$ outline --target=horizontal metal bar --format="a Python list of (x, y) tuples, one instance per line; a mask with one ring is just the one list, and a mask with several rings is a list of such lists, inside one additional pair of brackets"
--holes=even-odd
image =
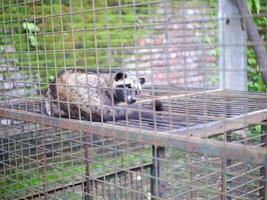
[(141, 143), (147, 143), (153, 145), (176, 148), (190, 152), (194, 152), (210, 156), (217, 156), (237, 160), (242, 160), (255, 163), (267, 163), (267, 150), (263, 148), (240, 144), (236, 144), (194, 137), (190, 137), (180, 134), (176, 134), (168, 132), (152, 131), (120, 126), (103, 123), (83, 121), (74, 120), (58, 118), (19, 110), (15, 110), (3, 108), (0, 108), (0, 116), (13, 119), (27, 121), (37, 123), (44, 125), (79, 131), (92, 133), (124, 139), (126, 139)]
[(248, 127), (251, 124), (261, 123), (263, 121), (267, 119), (267, 109), (262, 109), (264, 110), (260, 110), (241, 115), (229, 118), (222, 120), (212, 122), (198, 125), (191, 127), (187, 128), (183, 128), (176, 130), (172, 130), (171, 133), (175, 134), (179, 134), (188, 135), (206, 138), (206, 137), (215, 136), (224, 132), (236, 130)]

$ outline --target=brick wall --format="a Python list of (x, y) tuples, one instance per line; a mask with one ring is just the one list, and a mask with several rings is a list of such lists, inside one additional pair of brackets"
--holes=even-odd
[(144, 75), (149, 82), (153, 82), (155, 84), (165, 84), (167, 83), (179, 86), (185, 86), (208, 87), (213, 85), (209, 82), (209, 77), (216, 74), (216, 57), (210, 54), (215, 48), (204, 39), (209, 38), (216, 38), (216, 27), (209, 19), (208, 7), (204, 5), (200, 6), (194, 6), (189, 3), (183, 6), (174, 7), (171, 5), (166, 5), (166, 1), (164, 4), (158, 6), (162, 9), (157, 10), (161, 17), (157, 17), (154, 19), (150, 19), (150, 23), (159, 24), (151, 30), (149, 35), (136, 41), (136, 49), (132, 50), (132, 55), (127, 58), (123, 61), (123, 66), (129, 69), (137, 69), (139, 74)]

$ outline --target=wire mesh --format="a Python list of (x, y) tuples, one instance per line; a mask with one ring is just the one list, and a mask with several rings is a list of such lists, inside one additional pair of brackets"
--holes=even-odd
[[(221, 158), (207, 156), (195, 153), (188, 153), (175, 148), (152, 149), (158, 153), (152, 154), (151, 146), (110, 137), (102, 137), (98, 135), (72, 131), (50, 127), (43, 127), (38, 124), (14, 121), (14, 125), (0, 126), (3, 130), (7, 129), (13, 133), (2, 137), (1, 144), (1, 191), (3, 199), (29, 199), (33, 198), (74, 199), (82, 198), (86, 195), (101, 199), (146, 199), (153, 198), (151, 191), (151, 184), (157, 182), (158, 199), (185, 199), (189, 198), (196, 199), (217, 199), (221, 197), (221, 178), (224, 173), (228, 173), (232, 176), (226, 181), (231, 182), (229, 193), (233, 199), (258, 199), (258, 192), (262, 187), (260, 183), (262, 178), (260, 174), (261, 165), (246, 162), (234, 161), (223, 171)], [(155, 177), (152, 170), (155, 162), (159, 165), (160, 177)], [(252, 143), (260, 145), (260, 135), (256, 138), (247, 139), (247, 144)], [(232, 136), (236, 142), (240, 142), (240, 134), (233, 132)], [(90, 190), (86, 190), (86, 178), (89, 178)], [(90, 165), (90, 175), (86, 174), (88, 162)]]
[[(0, 199), (103, 199), (107, 200), (124, 199), (170, 200), (191, 199), (266, 199), (267, 192), (266, 181), (266, 132), (267, 106), (266, 89), (263, 85), (265, 69), (256, 62), (252, 49), (266, 47), (266, 1), (250, 5), (251, 15), (245, 15), (237, 9), (241, 1), (221, 0), (217, 1), (151, 0), (90, 0), (35, 1), (1, 0), (0, 5), (0, 93)], [(250, 27), (246, 21), (252, 17), (256, 21), (262, 41), (247, 41), (247, 32)]]

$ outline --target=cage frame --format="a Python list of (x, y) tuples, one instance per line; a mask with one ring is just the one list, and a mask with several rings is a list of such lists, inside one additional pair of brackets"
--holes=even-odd
[[(87, 134), (94, 133), (105, 136), (109, 136), (123, 139), (127, 139), (135, 142), (149, 144), (153, 147), (152, 153), (154, 158), (151, 163), (143, 166), (145, 168), (151, 168), (151, 176), (157, 178), (151, 180), (151, 195), (157, 197), (161, 198), (161, 192), (159, 189), (159, 181), (160, 173), (159, 168), (160, 162), (158, 158), (164, 157), (164, 147), (171, 147), (183, 150), (189, 153), (194, 152), (209, 156), (219, 157), (223, 159), (223, 167), (225, 168), (230, 164), (231, 159), (235, 159), (262, 164), (264, 165), (261, 170), (261, 175), (263, 176), (262, 185), (259, 196), (266, 200), (267, 192), (267, 149), (265, 149), (267, 144), (267, 108), (260, 110), (229, 118), (223, 119), (207, 125), (200, 126), (167, 132), (154, 131), (148, 130), (141, 130), (133, 128), (94, 122), (88, 122), (69, 119), (58, 118), (30, 112), (2, 107), (0, 107), (0, 117), (36, 123), (42, 126), (49, 126), (76, 131), (80, 131), (85, 135), (84, 140), (86, 140)], [(264, 134), (261, 139), (263, 144), (259, 147), (253, 147), (242, 144), (238, 144), (228, 143), (231, 139), (230, 135), (232, 131), (242, 129), (254, 124), (262, 124)], [(86, 180), (78, 183), (76, 185), (85, 184), (85, 194), (90, 194), (92, 181), (95, 181), (90, 178), (89, 161), (86, 164)], [(207, 91), (183, 95), (175, 95), (166, 99), (188, 97), (192, 95), (221, 92), (222, 94), (227, 95), (229, 91), (224, 89), (214, 90)], [(226, 142), (214, 141), (206, 139), (221, 133), (225, 133), (226, 138)], [(231, 189), (231, 182), (227, 182), (226, 185), (222, 183), (222, 199), (232, 199), (223, 192)], [(233, 92), (228, 96), (235, 97), (240, 97), (248, 98), (249, 94), (245, 92)], [(119, 173), (123, 173), (123, 171), (118, 171), (102, 176), (97, 177), (94, 179), (101, 179)], [(33, 194), (25, 199), (35, 196), (45, 195), (51, 191), (46, 191), (43, 193)], [(85, 145), (85, 160), (89, 160), (88, 155), (88, 145)], [(126, 170), (135, 170), (140, 168), (140, 166), (135, 166)], [(52, 191), (61, 190), (69, 186), (63, 186)], [(90, 195), (85, 195), (85, 200), (91, 200)], [(227, 89), (232, 89), (233, 85), (226, 86)], [(225, 76), (236, 76), (232, 73)], [(242, 69), (247, 69), (244, 64)], [(240, 59), (244, 59), (243, 54)], [(234, 37), (239, 36), (237, 33)], [(209, 131), (207, 134), (207, 128)], [(160, 98), (164, 99), (165, 97)]]

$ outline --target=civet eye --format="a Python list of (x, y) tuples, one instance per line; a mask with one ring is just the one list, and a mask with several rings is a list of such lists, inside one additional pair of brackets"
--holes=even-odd
[(128, 88), (132, 88), (131, 84), (126, 84), (125, 86)]

